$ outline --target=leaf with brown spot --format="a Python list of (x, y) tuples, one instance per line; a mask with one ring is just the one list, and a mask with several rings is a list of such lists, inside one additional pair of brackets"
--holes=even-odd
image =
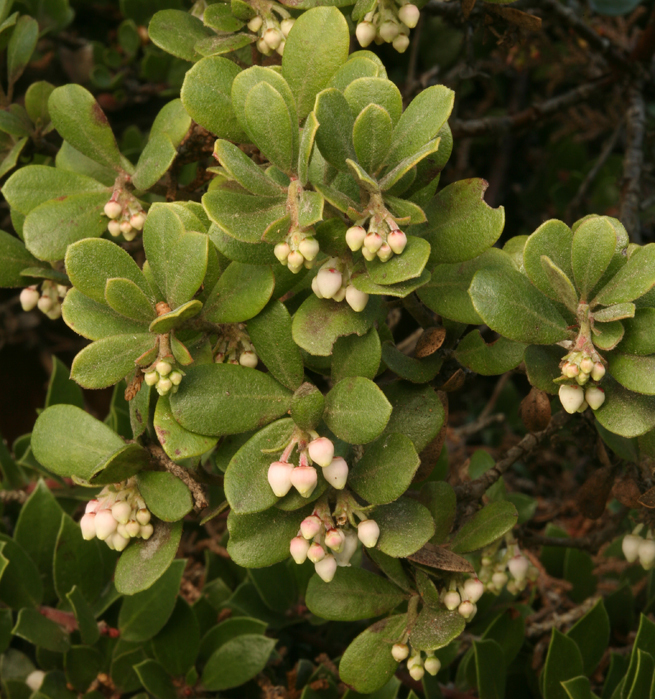
[(415, 553), (406, 558), (415, 563), (433, 568), (455, 572), (474, 572), (473, 566), (464, 558), (444, 547), (435, 545), (428, 543)]
[(442, 327), (431, 327), (426, 329), (419, 339), (416, 346), (415, 355), (416, 358), (421, 358), (429, 356), (438, 350), (442, 346), (446, 336), (446, 330)]

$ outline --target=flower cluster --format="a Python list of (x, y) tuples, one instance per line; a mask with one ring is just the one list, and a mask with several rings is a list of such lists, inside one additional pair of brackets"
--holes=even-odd
[(345, 300), (354, 311), (361, 312), (368, 303), (369, 295), (357, 289), (351, 282), (351, 268), (339, 258), (329, 258), (322, 266), (312, 281), (312, 289), (317, 297), (321, 299), (331, 299), (337, 302)]
[(649, 529), (645, 538), (639, 535), (644, 525), (638, 525), (631, 534), (626, 535), (623, 539), (622, 544), (622, 550), (627, 561), (631, 563), (638, 559), (642, 567), (647, 571), (652, 570), (655, 566), (655, 543), (653, 530)]
[[(593, 410), (599, 409), (605, 399), (605, 391), (597, 383), (601, 381), (605, 374), (606, 370), (601, 358), (594, 350), (592, 354), (582, 351), (573, 351), (564, 357), (561, 364), (562, 380), (575, 380), (576, 383), (568, 383), (560, 385), (559, 394), (560, 400), (564, 408), (568, 413), (583, 412), (590, 406)], [(587, 385), (591, 379), (594, 383), (583, 390), (583, 386)]]
[(287, 266), (289, 270), (295, 274), (304, 268), (310, 269), (314, 266), (316, 257), (319, 251), (319, 242), (311, 235), (312, 229), (306, 231), (297, 231), (287, 236), (286, 240), (275, 245), (274, 249), (274, 253), (277, 259), (283, 264)]
[(61, 317), (62, 309), (61, 303), (65, 297), (68, 290), (66, 286), (57, 284), (49, 280), (45, 280), (41, 285), (41, 291), (38, 290), (38, 285), (32, 285), (22, 290), (20, 294), (20, 300), (21, 306), (24, 311), (30, 311), (37, 308), (45, 314), (50, 319), (55, 320)]
[(105, 541), (110, 548), (122, 552), (133, 538), (149, 539), (153, 533), (153, 527), (150, 523), (151, 514), (138, 490), (135, 479), (131, 478), (124, 482), (105, 486), (96, 499), (89, 501), (86, 506), (85, 513), (79, 522), (84, 540), (91, 540), (96, 537), (100, 540)]
[(419, 9), (407, 0), (387, 1), (379, 0), (374, 9), (366, 14), (364, 18), (358, 25), (356, 29), (356, 35), (360, 45), (364, 48), (370, 45), (374, 40), (376, 44), (391, 43), (396, 50), (401, 53), (405, 52), (409, 45), (409, 31), (417, 25), (420, 14)]
[(213, 350), (214, 358), (214, 363), (225, 363), (253, 368), (257, 367), (259, 359), (250, 341), (243, 324), (238, 324), (236, 328), (236, 333), (227, 333), (220, 336)]
[(393, 645), (391, 652), (393, 657), (397, 662), (401, 662), (407, 659), (407, 669), (412, 679), (419, 681), (422, 679), (426, 671), (433, 676), (437, 675), (441, 667), (441, 662), (434, 656), (434, 652), (426, 653), (426, 658), (423, 660), (421, 651), (411, 650), (410, 656), (410, 647), (406, 639)]
[[(264, 55), (268, 56), (275, 52), (283, 56), (286, 39), (295, 21), (286, 10), (284, 7), (276, 3), (271, 3), (271, 12), (263, 15), (257, 14), (247, 24), (249, 30), (258, 35), (259, 39), (256, 43), (257, 49)], [(275, 16), (274, 12), (280, 16), (280, 20)]]
[(167, 358), (157, 361), (153, 366), (144, 372), (144, 380), (147, 385), (155, 387), (159, 395), (164, 396), (171, 392), (177, 392), (178, 387), (182, 380), (183, 374), (180, 370), (173, 368), (174, 360), (171, 356)]
[(146, 218), (146, 213), (137, 199), (123, 188), (115, 188), (111, 200), (104, 206), (104, 213), (110, 219), (108, 225), (108, 231), (113, 237), (117, 237), (122, 234), (126, 241), (132, 241), (143, 228)]
[(494, 552), (489, 552), (483, 555), (481, 561), (482, 565), (478, 576), (480, 581), (486, 585), (486, 589), (495, 594), (499, 594), (506, 587), (511, 594), (517, 594), (525, 589), (529, 580), (535, 580), (538, 575), (538, 571), (520, 551), (518, 545), (510, 537), (506, 547), (501, 548)]
[(376, 218), (372, 217), (369, 223), (368, 233), (361, 225), (351, 226), (346, 233), (346, 241), (350, 249), (354, 252), (361, 249), (362, 254), (367, 261), (371, 261), (377, 257), (383, 262), (387, 261), (395, 254), (401, 254), (407, 245), (407, 236), (390, 217), (385, 218), (384, 225), (375, 225)]

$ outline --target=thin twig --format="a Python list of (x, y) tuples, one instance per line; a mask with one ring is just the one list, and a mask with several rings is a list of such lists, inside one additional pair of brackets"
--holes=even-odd
[(572, 624), (585, 615), (601, 598), (597, 596), (587, 599), (579, 605), (564, 613), (553, 612), (549, 618), (544, 621), (531, 623), (531, 616), (526, 617), (526, 637), (531, 638), (539, 637), (555, 628), (559, 629)]
[(491, 415), (481, 415), (474, 421), (454, 429), (453, 431), (457, 437), (464, 439), (469, 437), (496, 423), (502, 423), (505, 419), (505, 415), (501, 413)]
[(646, 115), (641, 81), (637, 81), (629, 90), (629, 105), (626, 115), (627, 142), (623, 166), (624, 170), (624, 182), (621, 199), (620, 218), (627, 230), (632, 241), (636, 243), (641, 243), (639, 212), (641, 189), (640, 181), (644, 157), (643, 151)]
[(205, 487), (193, 478), (188, 470), (171, 460), (165, 453), (161, 447), (151, 444), (146, 447), (153, 458), (165, 469), (180, 479), (189, 489), (192, 495), (194, 502), (194, 509), (197, 513), (208, 506), (208, 501)]

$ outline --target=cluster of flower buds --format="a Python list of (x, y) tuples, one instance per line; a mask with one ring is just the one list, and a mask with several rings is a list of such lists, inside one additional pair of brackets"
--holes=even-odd
[(274, 248), (274, 253), (276, 257), (282, 264), (287, 266), (289, 270), (295, 274), (304, 268), (310, 269), (314, 267), (315, 260), (319, 252), (319, 244), (315, 237), (311, 234), (311, 228), (306, 231), (293, 233), (288, 235), (285, 241), (277, 244)]
[(598, 386), (594, 385), (589, 386), (585, 389), (577, 385), (566, 384), (560, 386), (559, 391), (560, 400), (563, 407), (570, 414), (577, 412), (581, 413), (590, 407), (595, 410), (601, 407), (605, 400), (605, 393), (604, 389)]
[(404, 53), (409, 45), (409, 31), (417, 25), (420, 14), (418, 7), (406, 0), (396, 0), (396, 3), (392, 2), (379, 3), (375, 9), (366, 14), (364, 18), (358, 25), (356, 29), (356, 35), (360, 45), (364, 48), (370, 45), (374, 40), (376, 44), (391, 43), (399, 53)]
[(119, 552), (124, 550), (133, 538), (149, 539), (153, 533), (153, 527), (150, 522), (151, 514), (138, 490), (135, 477), (121, 483), (105, 486), (96, 499), (87, 502), (84, 515), (79, 522), (84, 540), (91, 540), (96, 537), (100, 540), (105, 541), (110, 548)]
[(273, 5), (271, 9), (280, 15), (281, 21), (271, 12), (264, 16), (258, 14), (250, 20), (247, 25), (249, 30), (260, 37), (256, 43), (257, 48), (262, 54), (269, 56), (275, 51), (281, 56), (284, 52), (286, 40), (295, 22), (295, 21), (284, 8), (279, 5)]
[(441, 668), (441, 662), (435, 656), (433, 652), (426, 653), (425, 659), (423, 659), (421, 651), (410, 649), (409, 641), (406, 638), (393, 645), (391, 652), (394, 659), (400, 663), (407, 659), (407, 669), (411, 677), (416, 681), (420, 681), (426, 672), (435, 677)]
[[(605, 401), (605, 392), (597, 383), (601, 381), (607, 371), (600, 357), (595, 351), (591, 354), (576, 350), (565, 356), (560, 365), (562, 373), (561, 381), (571, 381), (571, 383), (564, 383), (560, 386), (559, 395), (562, 405), (568, 413), (583, 412), (589, 407), (596, 411)], [(596, 383), (588, 386), (590, 380)]]
[(371, 218), (368, 232), (360, 225), (350, 227), (346, 233), (346, 241), (350, 249), (355, 252), (361, 249), (363, 255), (367, 262), (377, 258), (384, 262), (388, 261), (394, 254), (401, 254), (407, 245), (407, 238), (405, 233), (399, 229), (394, 220), (388, 217), (384, 226), (374, 226)]
[(175, 360), (171, 357), (158, 360), (153, 366), (144, 372), (144, 380), (147, 385), (155, 387), (159, 395), (163, 396), (168, 394), (177, 392), (179, 386), (182, 380), (183, 374), (179, 369), (174, 369)]
[(105, 215), (109, 218), (108, 228), (109, 232), (113, 237), (117, 237), (122, 234), (126, 241), (132, 241), (143, 228), (146, 218), (146, 214), (141, 205), (135, 197), (125, 190), (121, 188), (116, 188), (109, 202), (105, 205), (104, 210)]
[(37, 308), (45, 314), (50, 319), (55, 320), (61, 317), (62, 309), (61, 303), (65, 297), (68, 290), (66, 286), (57, 284), (49, 280), (45, 280), (41, 285), (41, 290), (38, 289), (38, 285), (32, 285), (22, 290), (20, 294), (20, 300), (21, 306), (24, 311), (30, 311)]
[(627, 561), (631, 563), (638, 559), (642, 567), (647, 571), (652, 570), (655, 566), (655, 541), (653, 537), (653, 531), (649, 529), (645, 538), (639, 535), (644, 525), (638, 525), (631, 534), (626, 535), (623, 539), (622, 544), (622, 550)]
[(348, 567), (358, 545), (358, 539), (367, 548), (375, 547), (380, 534), (378, 524), (373, 519), (362, 519), (356, 528), (336, 526), (331, 516), (317, 508), (314, 513), (303, 520), (297, 535), (290, 541), (290, 553), (296, 563), (301, 565), (308, 559), (314, 564), (316, 573), (327, 583), (331, 582), (338, 567)]
[(440, 596), (445, 607), (450, 611), (456, 611), (467, 621), (472, 620), (477, 611), (477, 602), (485, 591), (485, 585), (479, 578), (469, 578), (462, 582), (457, 580), (457, 578), (452, 578), (447, 588), (443, 589)]
[(516, 542), (511, 539), (505, 548), (501, 548), (494, 553), (488, 553), (482, 556), (481, 560), (482, 566), (479, 572), (479, 581), (485, 584), (488, 591), (498, 595), (506, 587), (511, 594), (517, 594), (526, 588), (528, 581), (534, 581), (538, 576), (538, 570), (526, 557), (522, 555)]
[(214, 359), (215, 363), (225, 363), (253, 368), (257, 367), (259, 359), (251, 343), (243, 325), (239, 324), (237, 327), (238, 334), (235, 336), (221, 336), (218, 341), (214, 349)]
[(330, 258), (322, 266), (312, 281), (312, 289), (317, 297), (321, 299), (331, 299), (337, 302), (341, 302), (345, 299), (349, 306), (356, 312), (362, 312), (368, 303), (369, 295), (357, 289), (351, 282), (351, 271), (349, 266), (338, 258)]

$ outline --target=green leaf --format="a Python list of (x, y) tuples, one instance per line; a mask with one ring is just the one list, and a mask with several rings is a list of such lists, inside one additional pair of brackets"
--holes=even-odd
[(353, 142), (356, 155), (359, 162), (367, 172), (374, 173), (383, 160), (390, 147), (393, 129), (392, 121), (389, 114), (384, 108), (372, 103), (360, 113), (356, 119), (353, 128)]
[(442, 481), (427, 481), (421, 488), (421, 503), (427, 507), (433, 518), (435, 525), (435, 533), (429, 542), (435, 545), (439, 545), (445, 542), (454, 522), (456, 513), (456, 497), (452, 486)]
[(263, 196), (281, 196), (283, 192), (282, 188), (274, 181), (243, 152), (237, 147), (228, 141), (218, 139), (214, 147), (214, 154), (223, 168), (228, 171), (231, 177), (252, 194)]
[[(160, 444), (169, 458), (176, 461), (200, 456), (216, 445), (218, 439), (200, 435), (183, 428), (174, 418), (170, 405), (169, 396), (159, 396), (154, 416), (154, 427)], [(158, 516), (166, 521), (171, 521), (179, 519), (191, 509), (191, 503), (189, 503), (189, 509), (178, 517), (174, 516), (170, 518)], [(186, 498), (183, 494), (181, 504), (186, 507)], [(146, 478), (155, 474), (150, 473), (141, 475)]]
[(608, 615), (602, 600), (599, 600), (586, 614), (573, 625), (566, 635), (577, 643), (582, 656), (584, 675), (591, 676), (603, 657), (610, 638), (610, 624)]
[(135, 365), (135, 360), (154, 345), (154, 337), (148, 333), (141, 334), (119, 335), (104, 338), (93, 342), (76, 355), (72, 365), (71, 376), (82, 388), (103, 388), (116, 384), (133, 370)]
[(132, 180), (133, 185), (140, 190), (146, 190), (154, 186), (166, 173), (174, 161), (178, 151), (166, 133), (152, 133), (139, 158)]
[(43, 585), (37, 567), (22, 547), (8, 536), (0, 533), (0, 567), (1, 571), (0, 580), (0, 600), (13, 609), (20, 609), (26, 607), (38, 607), (43, 599)]
[(214, 364), (189, 367), (177, 393), (171, 397), (171, 405), (175, 419), (184, 427), (205, 435), (218, 436), (243, 432), (262, 426), (286, 413), (289, 408), (291, 393), (269, 376), (250, 368), (226, 364)]
[(282, 63), (282, 74), (288, 83), (294, 95), (298, 109), (298, 117), (302, 120), (307, 116), (314, 106), (316, 95), (326, 87), (334, 74), (347, 60), (350, 40), (348, 26), (342, 13), (333, 7), (318, 7), (300, 15), (286, 41)]
[(253, 677), (263, 670), (276, 643), (276, 639), (270, 639), (258, 634), (244, 634), (228, 641), (212, 654), (204, 668), (201, 680), (202, 684), (205, 689), (216, 691), (224, 690), (239, 686)]
[(79, 588), (76, 584), (66, 596), (66, 599), (70, 604), (74, 613), (80, 635), (83, 642), (87, 645), (94, 645), (100, 636), (99, 628), (89, 604)]
[(311, 612), (324, 619), (340, 621), (354, 621), (382, 615), (391, 611), (401, 603), (405, 596), (398, 587), (384, 578), (361, 568), (345, 567), (338, 569), (332, 582), (326, 583), (316, 574), (310, 579), (306, 595), (306, 604)]
[(308, 382), (303, 384), (296, 390), (292, 398), (290, 415), (297, 426), (304, 430), (315, 430), (321, 422), (323, 416), (325, 405), (324, 397), (321, 391)]
[[(150, 323), (149, 330), (151, 333), (164, 334), (169, 332), (174, 329), (179, 327), (187, 320), (196, 316), (202, 309), (202, 304), (197, 298), (180, 305), (172, 311), (158, 317)], [(191, 363), (186, 360), (185, 364)]]
[(375, 328), (371, 328), (366, 334), (360, 337), (356, 335), (350, 335), (338, 339), (333, 347), (332, 364), (331, 368), (332, 374), (332, 381), (336, 383), (345, 378), (360, 376), (373, 380), (377, 375), (381, 360), (381, 347), (379, 335)]
[(314, 110), (315, 115), (320, 125), (316, 134), (316, 143), (324, 159), (336, 168), (344, 172), (348, 170), (346, 162), (349, 158), (354, 160), (356, 156), (352, 139), (354, 120), (345, 97), (340, 91), (334, 88), (329, 88), (324, 90), (317, 95)]
[[(633, 649), (633, 655), (628, 673), (625, 680), (623, 696), (627, 699), (638, 699), (641, 697), (645, 697), (647, 692), (652, 689), (653, 671), (655, 667), (655, 663), (651, 654), (638, 648), (636, 655)], [(631, 683), (631, 670), (633, 665), (634, 659), (636, 660), (634, 679)]]
[(121, 633), (121, 640), (136, 642), (144, 642), (154, 637), (165, 625), (173, 612), (186, 561), (182, 559), (174, 561), (164, 574), (149, 588), (131, 596), (126, 596), (123, 600), (118, 618), (118, 627)]
[(233, 61), (217, 56), (200, 59), (186, 74), (180, 97), (187, 112), (192, 119), (217, 137), (241, 142), (245, 141), (245, 135), (237, 120), (232, 104), (231, 97), (232, 83), (241, 70)]
[[(440, 143), (440, 139), (433, 139), (418, 150), (400, 161), (396, 166), (380, 179), (379, 186), (381, 190), (386, 192), (390, 190), (397, 193), (404, 191), (407, 187), (398, 186), (401, 188), (392, 189), (407, 175), (411, 176), (410, 185), (415, 175), (411, 175), (411, 172), (414, 167), (428, 156), (434, 153), (438, 150)], [(425, 216), (419, 221), (413, 221), (413, 223), (421, 223), (425, 221)]]
[(245, 514), (258, 512), (268, 509), (278, 501), (268, 482), (267, 475), (270, 464), (277, 459), (269, 451), (278, 448), (281, 452), (291, 437), (294, 427), (293, 419), (283, 419), (275, 422), (259, 431), (240, 448), (232, 458), (225, 474), (224, 488), (226, 497), (233, 511), (238, 514)]
[(152, 648), (156, 658), (167, 670), (170, 675), (177, 676), (184, 674), (194, 665), (200, 648), (200, 629), (198, 621), (192, 609), (183, 597), (178, 596), (173, 612), (163, 628), (152, 640)]
[(23, 242), (8, 233), (0, 230), (0, 255), (3, 261), (2, 267), (0, 270), (0, 286), (5, 287), (24, 287), (28, 281), (20, 274), (25, 268), (38, 265), (38, 261), (26, 248)]
[(65, 658), (66, 680), (75, 689), (81, 692), (86, 691), (102, 669), (102, 665), (103, 659), (98, 649), (86, 647), (82, 645), (73, 645), (66, 654)]
[(362, 694), (368, 694), (374, 692), (384, 686), (393, 676), (397, 670), (398, 664), (391, 654), (391, 648), (394, 643), (399, 642), (407, 624), (407, 614), (401, 614), (383, 619), (374, 624), (356, 637), (346, 650), (341, 659), (339, 666), (339, 674), (342, 681)]
[(613, 321), (606, 323), (596, 323), (593, 330), (592, 341), (595, 346), (602, 350), (613, 350), (620, 342), (624, 335), (624, 328), (621, 321)]
[(49, 99), (48, 107), (52, 122), (60, 135), (78, 151), (100, 164), (118, 171), (123, 170), (123, 162), (114, 136), (106, 116), (90, 92), (79, 85), (71, 84), (54, 89)]
[(302, 186), (306, 186), (308, 181), (309, 176), (308, 172), (310, 160), (314, 146), (315, 138), (319, 124), (314, 112), (310, 112), (306, 119), (302, 129), (302, 133), (300, 138), (298, 166), (297, 165), (298, 178)]
[(57, 624), (44, 616), (36, 609), (25, 608), (20, 610), (12, 633), (39, 647), (58, 653), (65, 653), (70, 647), (70, 641), (67, 633)]
[(399, 498), (409, 487), (420, 464), (420, 460), (412, 442), (405, 434), (393, 433), (382, 437), (367, 448), (362, 459), (351, 470), (348, 480), (349, 486), (370, 504), (377, 505), (389, 503)]
[(542, 677), (544, 699), (567, 699), (567, 692), (562, 686), (562, 682), (583, 674), (583, 663), (579, 648), (575, 642), (557, 630), (553, 629)]
[(234, 16), (229, 5), (220, 3), (221, 4), (211, 5), (206, 8), (202, 18), (205, 25), (220, 32), (235, 32), (241, 29), (245, 24)]
[(162, 666), (156, 661), (151, 659), (147, 659), (133, 666), (135, 672), (146, 690), (157, 699), (176, 699), (177, 695), (176, 689), (171, 679)]
[(390, 417), (392, 408), (382, 392), (372, 381), (363, 377), (348, 377), (336, 384), (326, 396), (324, 420), (328, 426), (338, 438), (353, 444), (365, 444), (372, 441), (382, 433)]
[(635, 318), (623, 320), (623, 325), (625, 329), (625, 334), (621, 342), (621, 350), (626, 353), (638, 355), (647, 355), (655, 353), (655, 308), (640, 308), (635, 311)]
[(292, 337), (292, 323), (291, 318), (285, 306), (278, 301), (272, 300), (255, 316), (248, 321), (247, 328), (250, 338), (258, 356), (272, 375), (283, 385), (292, 390), (296, 389), (302, 384), (304, 375), (304, 368), (301, 354)]
[(493, 209), (486, 204), (483, 197), (488, 185), (486, 181), (478, 179), (469, 179), (456, 182), (443, 189), (425, 208), (428, 223), (424, 235), (431, 245), (430, 264), (460, 262), (471, 259), (483, 252), (497, 241), (503, 231), (505, 216), (503, 207)]
[(230, 512), (227, 522), (228, 531), (230, 535), (228, 542), (228, 551), (233, 561), (238, 565), (250, 568), (257, 568), (269, 566), (289, 558), (289, 541), (297, 534), (300, 523), (311, 511), (314, 506), (310, 505), (304, 509), (287, 512), (274, 508), (259, 513), (242, 515)]
[(382, 356), (384, 361), (388, 368), (401, 378), (416, 383), (426, 383), (432, 381), (438, 373), (443, 363), (443, 359), (440, 354), (435, 353), (425, 358), (417, 359), (403, 354), (392, 342), (388, 341), (382, 345)]
[(168, 472), (143, 471), (137, 475), (138, 488), (146, 503), (148, 508), (158, 519), (168, 522), (174, 522), (180, 520), (193, 509), (193, 500), (188, 487), (176, 476)]
[(438, 85), (427, 88), (418, 94), (412, 101), (403, 113), (394, 131), (393, 142), (385, 161), (388, 166), (393, 167), (406, 157), (410, 156), (435, 137), (450, 115), (454, 104), (454, 92), (442, 85)]
[(171, 564), (177, 550), (182, 531), (182, 521), (171, 524), (156, 522), (153, 535), (147, 540), (140, 539), (132, 542), (122, 554), (117, 564), (114, 581), (117, 591), (125, 595), (133, 595), (149, 588), (164, 574)]
[(223, 273), (211, 293), (204, 308), (203, 315), (209, 321), (215, 323), (227, 323), (242, 322), (255, 317), (268, 303), (273, 293), (275, 282), (273, 273), (269, 267), (258, 265), (250, 265), (237, 262), (232, 262)]
[(417, 551), (428, 542), (435, 532), (435, 525), (428, 509), (414, 500), (403, 497), (392, 503), (375, 508), (372, 517), (377, 523), (380, 529), (380, 536), (376, 547), (384, 553), (395, 558), (407, 557)]
[(481, 375), (500, 375), (516, 367), (521, 363), (526, 348), (526, 344), (511, 341), (501, 337), (491, 343), (487, 344), (482, 337), (479, 331), (475, 330), (465, 336), (458, 345), (454, 355), (461, 364)]
[(523, 263), (527, 276), (537, 288), (553, 300), (561, 300), (554, 292), (545, 269), (542, 264), (542, 257), (547, 256), (569, 279), (573, 279), (573, 271), (571, 265), (571, 251), (573, 236), (571, 229), (564, 223), (556, 219), (551, 219), (543, 223), (527, 240), (523, 249)]
[(474, 308), (488, 326), (509, 339), (530, 344), (552, 344), (568, 338), (567, 323), (548, 299), (539, 291), (520, 273), (510, 270), (483, 269), (475, 274), (469, 292)]
[(551, 298), (564, 304), (570, 310), (574, 313), (577, 313), (578, 303), (578, 295), (576, 290), (568, 276), (556, 265), (552, 261), (548, 256), (544, 255), (541, 258), (542, 267), (550, 284), (552, 292), (547, 294)]
[(105, 299), (109, 306), (118, 313), (138, 322), (151, 322), (157, 315), (152, 302), (144, 292), (132, 281), (128, 279), (115, 278), (108, 280), (105, 292)]
[(354, 159), (349, 158), (345, 160), (349, 173), (357, 184), (359, 186), (372, 193), (376, 193), (379, 192), (379, 187), (377, 181), (364, 170)]
[(83, 408), (84, 404), (83, 394), (79, 386), (69, 379), (70, 371), (66, 365), (53, 355), (53, 366), (45, 402), (45, 407), (57, 404), (68, 404)]
[(610, 373), (622, 386), (634, 392), (646, 395), (655, 395), (655, 355), (647, 356), (638, 356), (614, 352), (608, 356)]
[(383, 262), (377, 258), (370, 262), (366, 262), (367, 271), (371, 280), (378, 284), (384, 285), (395, 284), (419, 277), (426, 266), (430, 252), (430, 245), (426, 240), (412, 236), (407, 236), (407, 246), (402, 254), (393, 256), (389, 261)]
[(385, 77), (361, 77), (349, 83), (344, 93), (354, 119), (370, 104), (375, 104), (385, 109), (390, 115), (394, 126), (397, 124), (402, 114), (402, 97), (396, 85)]
[(525, 639), (525, 623), (522, 616), (514, 614), (512, 609), (508, 609), (506, 612), (502, 613), (488, 626), (483, 635), (483, 640), (490, 639), (498, 643), (503, 652), (503, 663), (506, 668), (510, 666), (521, 650)]
[(450, 612), (444, 609), (432, 609), (428, 607), (424, 607), (411, 629), (409, 636), (412, 648), (423, 651), (432, 651), (444, 647), (464, 631), (465, 623), (461, 615), (456, 611)]
[(462, 554), (478, 550), (494, 542), (510, 530), (516, 524), (518, 513), (514, 504), (508, 501), (496, 501), (485, 506), (479, 511), (455, 533), (451, 543), (451, 548), (453, 552)]
[(180, 99), (174, 99), (164, 105), (155, 118), (151, 128), (151, 139), (155, 135), (167, 135), (170, 139), (174, 147), (178, 147), (191, 127), (192, 120)]
[(165, 51), (186, 61), (195, 62), (201, 57), (194, 47), (197, 42), (206, 38), (214, 36), (214, 32), (209, 28), (204, 26), (200, 19), (184, 11), (173, 9), (166, 9), (158, 12), (154, 15), (148, 27), (148, 34), (153, 43)]
[(504, 663), (504, 655), (501, 647), (494, 640), (488, 639), (473, 642), (478, 694), (481, 699), (504, 699), (505, 691), (506, 674), (498, 669)]
[(23, 73), (29, 62), (36, 47), (39, 31), (38, 21), (28, 15), (22, 15), (17, 20), (7, 47), (6, 61), (7, 65), (8, 83), (11, 89), (16, 82)]
[(613, 257), (617, 244), (616, 234), (612, 225), (604, 217), (590, 218), (576, 229), (573, 236), (571, 255), (571, 259), (573, 274), (583, 302), (587, 301), (592, 291), (604, 273)]
[(202, 39), (197, 42), (194, 47), (197, 52), (203, 56), (210, 56), (226, 54), (244, 48), (256, 40), (255, 36), (243, 33), (219, 36), (213, 36)]
[(598, 304), (607, 305), (629, 302), (642, 296), (655, 286), (655, 244), (649, 244), (634, 252), (628, 261), (597, 294), (591, 302), (592, 307)]
[(372, 298), (361, 313), (354, 312), (347, 304), (319, 298), (312, 294), (302, 304), (294, 316), (292, 326), (293, 339), (298, 346), (313, 355), (324, 356), (329, 356), (332, 352), (333, 345), (339, 337), (355, 334), (361, 336), (368, 332), (375, 321), (379, 305)]
[(636, 310), (635, 304), (631, 303), (623, 303), (610, 306), (594, 312), (593, 315), (594, 320), (598, 322), (610, 322), (618, 320), (633, 318), (635, 314)]
[(644, 434), (655, 427), (655, 397), (631, 392), (606, 375), (602, 385), (606, 393), (606, 399), (602, 406), (594, 412), (596, 419), (609, 431), (622, 436), (630, 438)]
[(229, 618), (214, 626), (203, 636), (199, 653), (199, 660), (203, 663), (217, 650), (228, 641), (241, 635), (250, 634), (264, 634), (268, 625), (259, 619), (244, 617)]

